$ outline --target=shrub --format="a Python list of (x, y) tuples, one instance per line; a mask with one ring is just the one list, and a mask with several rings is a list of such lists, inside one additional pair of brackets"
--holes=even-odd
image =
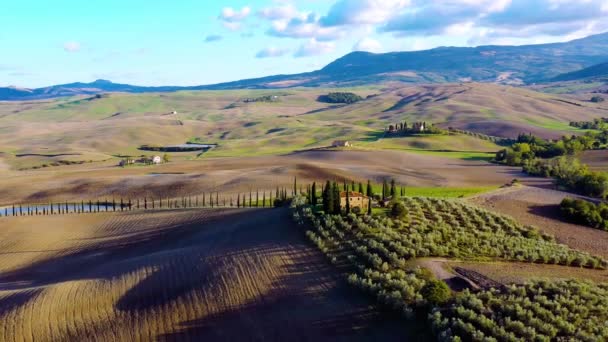
[(391, 216), (395, 218), (404, 218), (407, 214), (407, 209), (404, 204), (403, 202), (394, 202), (391, 208)]
[(431, 280), (422, 288), (421, 292), (422, 296), (429, 302), (436, 305), (443, 304), (447, 302), (451, 297), (451, 291), (447, 284), (440, 280)]

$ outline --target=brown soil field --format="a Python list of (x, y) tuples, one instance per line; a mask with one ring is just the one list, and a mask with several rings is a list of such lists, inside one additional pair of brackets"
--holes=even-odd
[(470, 262), (448, 261), (447, 267), (459, 267), (477, 272), (493, 280), (503, 284), (524, 283), (531, 280), (544, 279), (562, 280), (567, 279), (574, 279), (589, 280), (597, 282), (608, 282), (608, 271), (602, 270), (596, 270), (556, 265), (544, 265), (529, 263), (505, 262)]
[(592, 170), (601, 171), (608, 171), (608, 150), (595, 150), (591, 151), (587, 151), (583, 152), (580, 158), (582, 163), (588, 165)]
[(407, 340), (406, 329), (398, 317), (382, 315), (360, 292), (352, 291), (340, 275), (335, 272), (321, 254), (304, 240), (304, 234), (293, 226), (287, 209), (240, 210), (234, 209), (178, 210), (167, 211), (9, 218), (2, 219), (0, 273), (0, 341), (56, 341), (93, 340), (116, 341), (189, 340), (319, 340)]
[(467, 200), (492, 211), (509, 215), (521, 223), (534, 226), (556, 237), (557, 241), (576, 249), (588, 252), (608, 259), (608, 251), (606, 247), (608, 243), (608, 232), (565, 222), (561, 220), (559, 212), (559, 204), (564, 197), (578, 197), (569, 193), (545, 188), (525, 186), (502, 189), (470, 198)]
[(184, 195), (199, 195), (205, 192), (221, 190), (226, 196), (258, 189), (274, 190), (277, 186), (292, 187), (294, 176), (302, 184), (325, 181), (329, 179), (340, 181), (344, 179), (364, 182), (370, 179), (379, 183), (386, 178), (395, 178), (398, 183), (408, 186), (499, 186), (515, 178), (526, 179), (519, 168), (494, 165), (482, 161), (466, 160), (398, 151), (309, 151), (285, 155), (269, 156), (213, 158), (192, 161), (181, 160), (153, 167), (135, 167), (121, 168), (109, 163), (62, 166), (50, 169), (7, 172), (0, 180), (0, 204), (25, 203), (67, 200), (76, 201), (116, 196), (134, 198), (148, 196), (178, 197)]

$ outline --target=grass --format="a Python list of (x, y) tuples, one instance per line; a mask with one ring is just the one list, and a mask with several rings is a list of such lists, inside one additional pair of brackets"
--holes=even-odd
[(445, 188), (441, 187), (405, 187), (405, 195), (412, 197), (425, 197), (448, 198), (456, 198), (467, 197), (475, 195), (482, 193), (489, 192), (498, 189), (498, 187), (449, 187)]
[[(405, 196), (412, 197), (421, 197), (444, 198), (457, 198), (468, 197), (498, 189), (498, 186), (470, 187), (420, 187), (404, 186)], [(375, 194), (382, 194), (382, 184), (372, 184), (372, 189)], [(398, 196), (400, 193), (400, 186), (397, 182), (396, 189)], [(366, 184), (363, 184), (364, 192), (366, 188)], [(358, 189), (358, 182), (355, 188)], [(343, 186), (339, 184), (341, 190)], [(390, 189), (390, 180), (389, 182), (389, 191)]]

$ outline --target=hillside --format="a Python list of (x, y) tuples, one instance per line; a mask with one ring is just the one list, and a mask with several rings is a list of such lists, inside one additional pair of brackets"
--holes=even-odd
[(93, 214), (85, 218), (77, 215), (4, 219), (0, 245), (5, 255), (0, 262), (0, 338), (4, 341), (66, 341), (95, 339), (108, 341), (235, 340), (247, 336), (257, 340), (286, 339), (296, 334), (305, 340), (384, 340), (388, 337), (407, 339), (403, 326), (390, 318), (379, 319), (379, 312), (365, 298), (346, 288), (346, 284), (315, 249), (308, 245), (300, 231), (293, 228), (286, 210), (233, 210), (180, 210), (141, 214)]
[[(351, 140), (361, 149), (448, 150), (483, 152), (497, 151), (499, 147), (488, 142), (464, 136), (440, 137), (412, 137), (396, 139), (382, 139), (382, 133), (387, 126), (399, 122), (424, 121), (446, 127), (453, 127), (495, 136), (514, 137), (523, 132), (531, 132), (544, 137), (554, 138), (578, 132), (567, 124), (571, 121), (588, 121), (607, 115), (608, 104), (595, 104), (562, 95), (546, 94), (520, 88), (489, 84), (466, 83), (452, 84), (404, 86), (392, 84), (347, 89), (366, 99), (350, 105), (335, 105), (318, 102), (317, 98), (334, 90), (322, 88), (296, 88), (285, 90), (245, 90), (184, 92), (149, 94), (114, 94), (98, 97), (74, 97), (40, 101), (0, 102), (0, 160), (16, 169), (29, 168), (62, 160), (81, 161), (115, 160), (120, 155), (138, 156), (144, 152), (137, 149), (143, 144), (154, 145), (182, 144), (192, 139), (220, 145), (201, 157), (233, 157), (286, 154), (296, 151), (327, 146), (338, 137)], [(270, 95), (279, 97), (276, 102), (245, 103), (243, 99)], [(197, 159), (196, 155), (188, 154), (188, 158)]]
[(392, 81), (412, 83), (434, 83), (459, 82), (464, 80), (510, 84), (518, 84), (536, 82), (549, 79), (561, 74), (582, 69), (608, 60), (608, 32), (568, 42), (551, 44), (516, 46), (443, 47), (421, 51), (376, 54), (365, 52), (352, 52), (340, 58), (317, 71), (292, 75), (279, 75), (208, 85), (189, 87), (166, 86), (158, 87), (144, 87), (125, 84), (116, 84), (102, 79), (91, 83), (75, 83), (34, 89), (0, 88), (0, 100), (26, 100), (108, 92), (128, 92), (132, 93), (167, 92), (182, 90), (268, 89), (273, 88), (289, 88), (298, 86), (315, 87), (338, 87), (366, 85)]
[(608, 78), (608, 62), (599, 64), (580, 70), (560, 75), (551, 80), (553, 81), (567, 81), (580, 80), (594, 78)]

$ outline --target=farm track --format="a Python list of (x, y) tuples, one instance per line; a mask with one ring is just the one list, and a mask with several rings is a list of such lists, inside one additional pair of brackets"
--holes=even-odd
[(0, 259), (0, 339), (6, 341), (139, 340), (282, 340), (296, 336), (301, 340), (356, 340), (402, 338), (405, 333), (397, 320), (379, 318), (379, 313), (366, 299), (351, 291), (321, 255), (304, 240), (302, 232), (293, 227), (287, 210), (224, 209), (208, 210), (198, 209), (149, 212), (6, 218), (7, 226), (0, 235), (0, 247), (4, 256)]

